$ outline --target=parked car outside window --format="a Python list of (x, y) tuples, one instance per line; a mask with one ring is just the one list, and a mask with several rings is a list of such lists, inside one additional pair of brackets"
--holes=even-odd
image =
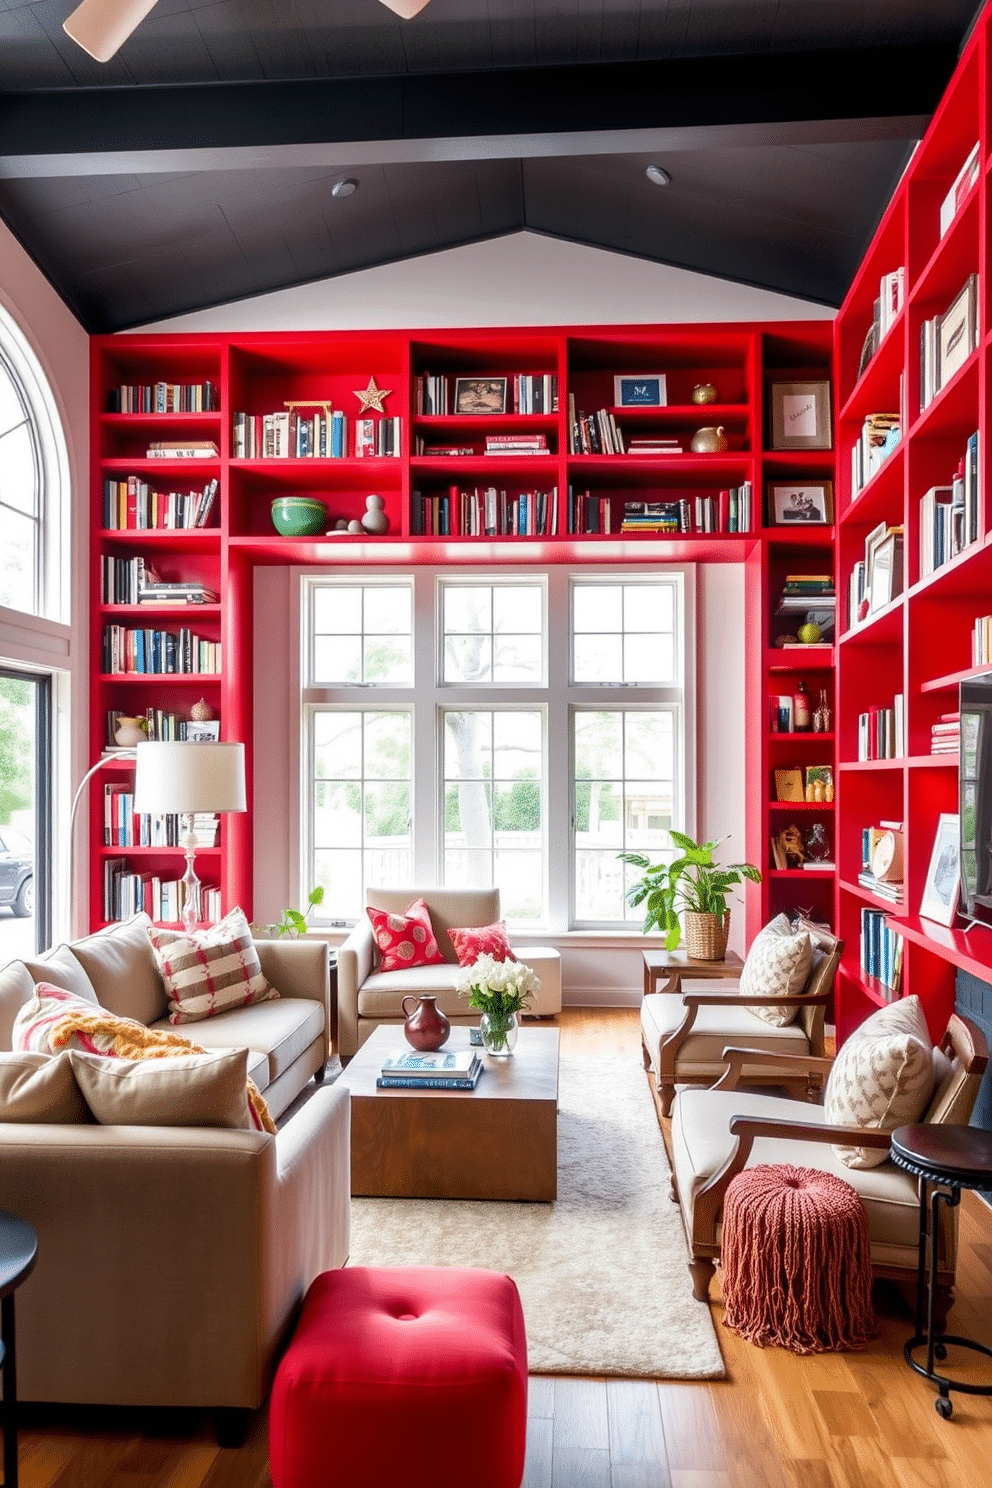
[(25, 918), (30, 917), (33, 911), (34, 852), (30, 840), (16, 828), (0, 825), (0, 905), (9, 906), (16, 917)]

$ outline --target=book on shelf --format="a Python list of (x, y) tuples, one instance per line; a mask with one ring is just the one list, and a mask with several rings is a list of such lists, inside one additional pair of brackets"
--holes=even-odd
[(422, 436), (417, 436), (415, 443), (415, 455), (429, 457), (451, 457), (472, 458), (476, 453), (475, 447), (471, 445), (449, 445), (429, 444), (425, 442)]
[(198, 383), (178, 384), (161, 381), (151, 384), (122, 384), (111, 390), (109, 397), (109, 411), (129, 413), (176, 413), (217, 411), (220, 407), (216, 386), (213, 382), (206, 380)]
[(921, 499), (919, 519), (920, 577), (926, 577), (976, 540), (978, 535), (978, 432), (970, 436), (950, 484), (930, 486)]
[(972, 273), (943, 313), (923, 321), (920, 328), (920, 411), (925, 410), (943, 387), (947, 384), (976, 348), (978, 341), (978, 275)]
[(953, 222), (964, 201), (977, 179), (980, 172), (980, 156), (979, 143), (976, 142), (941, 203), (939, 211), (939, 235), (942, 239)]
[(890, 998), (897, 996), (900, 988), (903, 956), (903, 937), (886, 923), (886, 911), (863, 906), (860, 915), (860, 963), (862, 971), (879, 983)]
[(877, 412), (867, 415), (863, 422), (860, 435), (851, 446), (851, 466), (852, 494), (857, 494), (871, 479), (899, 443), (901, 436), (901, 421), (899, 413)]
[(877, 880), (869, 870), (862, 870), (858, 876), (858, 884), (872, 893), (893, 903), (901, 903), (903, 899), (903, 889), (901, 884)]
[(518, 436), (512, 435), (485, 435), (484, 452), (487, 456), (526, 455), (547, 455), (549, 452), (546, 435), (542, 434), (522, 434)]
[(207, 525), (217, 499), (219, 484), (216, 478), (209, 480), (202, 490), (159, 492), (136, 475), (122, 480), (106, 479), (103, 487), (102, 520), (106, 530), (186, 530)]
[(195, 440), (189, 439), (172, 441), (151, 441), (146, 448), (146, 457), (150, 459), (185, 459), (216, 458), (219, 454), (219, 448), (216, 441), (208, 439)]
[(221, 643), (196, 634), (186, 626), (177, 631), (132, 627), (111, 624), (104, 627), (102, 653), (102, 670), (106, 675), (140, 674), (216, 674), (221, 671)]
[(128, 558), (111, 554), (101, 554), (101, 602), (106, 605), (165, 604), (194, 604), (213, 603), (218, 600), (218, 592), (198, 580), (182, 581), (162, 581), (141, 555)]
[(384, 1059), (380, 1071), (382, 1075), (401, 1075), (421, 1078), (441, 1076), (458, 1077), (469, 1077), (480, 1063), (480, 1056), (473, 1049), (451, 1050), (442, 1048), (435, 1051), (396, 1050)]
[(895, 694), (891, 706), (873, 705), (858, 715), (858, 760), (867, 761), (901, 758), (905, 755), (905, 720), (904, 693)]
[(411, 535), (432, 537), (553, 536), (558, 532), (557, 487), (547, 491), (524, 491), (512, 493), (494, 486), (463, 488), (453, 484), (446, 493), (425, 494), (415, 491), (411, 493)]
[(971, 661), (972, 667), (981, 667), (992, 663), (992, 615), (978, 616), (973, 625), (972, 634)]
[(931, 755), (947, 754), (958, 755), (960, 745), (960, 715), (957, 711), (941, 714), (931, 727)]

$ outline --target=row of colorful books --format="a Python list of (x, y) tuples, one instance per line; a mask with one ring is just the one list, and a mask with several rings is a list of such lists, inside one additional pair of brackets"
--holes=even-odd
[(159, 381), (152, 384), (123, 384), (111, 390), (108, 405), (111, 412), (138, 413), (208, 412), (218, 410), (220, 405), (216, 384), (207, 380), (199, 383), (181, 384)]
[(394, 1052), (384, 1060), (376, 1083), (379, 1088), (436, 1089), (473, 1089), (485, 1066), (476, 1050), (442, 1050), (423, 1052), (404, 1050)]
[[(144, 714), (147, 739), (165, 741), (179, 741), (187, 739), (187, 728), (198, 733), (205, 728), (206, 724), (189, 722), (184, 715), (174, 711), (149, 706)], [(132, 712), (125, 715), (121, 710), (110, 709), (107, 713), (106, 749), (111, 752), (121, 747), (116, 744), (116, 733), (124, 716), (131, 718), (136, 715)], [(219, 721), (213, 720), (210, 725), (213, 738), (219, 738)]]
[(106, 530), (188, 529), (207, 526), (217, 500), (218, 479), (210, 479), (202, 490), (159, 492), (136, 475), (123, 480), (106, 479), (103, 488), (103, 525)]
[[(134, 812), (133, 806), (134, 798), (132, 789), (108, 783), (104, 788), (104, 845), (111, 847), (155, 846), (174, 847), (181, 845), (182, 833), (181, 817), (176, 813), (156, 814)], [(192, 830), (197, 847), (216, 847), (219, 839), (219, 814), (205, 813), (194, 813)]]
[(992, 662), (992, 615), (976, 617), (973, 627), (972, 634), (971, 660), (973, 666), (978, 667), (987, 665)]
[(156, 570), (148, 565), (142, 556), (127, 557), (104, 553), (101, 557), (101, 596), (103, 604), (194, 604), (215, 603), (219, 596), (217, 591), (197, 580), (183, 581), (161, 581)]
[(866, 761), (901, 758), (905, 755), (905, 718), (904, 695), (900, 693), (894, 695), (892, 706), (883, 707), (872, 705), (858, 716), (858, 759)]
[(860, 965), (865, 974), (875, 979), (892, 999), (898, 995), (901, 982), (904, 940), (902, 936), (886, 924), (886, 911), (863, 907), (860, 916)]
[(559, 380), (556, 373), (522, 373), (467, 377), (425, 373), (415, 377), (416, 414), (429, 417), (460, 415), (473, 417), (510, 413), (528, 415), (557, 413), (559, 408)]
[[(174, 923), (179, 921), (183, 906), (183, 885), (179, 878), (164, 878), (153, 872), (135, 872), (124, 858), (109, 858), (104, 862), (103, 879), (103, 918), (109, 922), (126, 920), (143, 910), (156, 923)], [(201, 915), (204, 922), (217, 922), (223, 913), (220, 888), (204, 884), (201, 888)]]
[(554, 536), (558, 532), (557, 488), (510, 493), (494, 486), (467, 488), (452, 486), (447, 493), (425, 494), (413, 491), (411, 503), (411, 536)]
[(968, 438), (964, 455), (950, 484), (931, 486), (920, 500), (919, 534), (920, 548), (920, 577), (925, 577), (951, 559), (961, 550), (978, 539), (979, 472), (979, 440), (977, 431)]
[(104, 674), (218, 674), (221, 669), (221, 643), (196, 634), (186, 626), (176, 631), (106, 625), (103, 634), (102, 667)]
[(287, 458), (398, 458), (402, 452), (402, 419), (396, 416), (348, 418), (343, 412), (327, 405), (309, 413), (292, 408), (265, 414), (237, 412), (233, 415), (232, 438), (233, 458), (254, 459)]

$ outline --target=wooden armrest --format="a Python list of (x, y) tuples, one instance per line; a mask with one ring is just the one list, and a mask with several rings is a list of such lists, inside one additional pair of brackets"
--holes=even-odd
[(868, 1129), (816, 1124), (807, 1124), (778, 1117), (736, 1116), (730, 1121), (730, 1131), (734, 1136), (764, 1137), (876, 1148), (888, 1150), (891, 1144), (891, 1133), (875, 1128)]
[(729, 1046), (724, 1048), (722, 1055), (726, 1065), (724, 1072), (711, 1088), (722, 1090), (732, 1090), (737, 1088), (745, 1064), (758, 1062), (764, 1067), (770, 1066), (787, 1078), (794, 1078), (801, 1073), (806, 1073), (809, 1088), (819, 1088), (812, 1086), (813, 1077), (828, 1073), (833, 1063), (832, 1059), (808, 1054), (800, 1055), (742, 1047)]
[(784, 1006), (795, 1007), (816, 1006), (826, 1003), (830, 995), (829, 990), (814, 996), (807, 996), (802, 993), (779, 996), (774, 995), (759, 996), (737, 992), (696, 992), (683, 990), (683, 1000), (687, 1005), (698, 1006)]

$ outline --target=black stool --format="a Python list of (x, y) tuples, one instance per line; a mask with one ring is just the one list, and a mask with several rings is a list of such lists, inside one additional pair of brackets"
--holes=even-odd
[[(955, 1382), (934, 1370), (934, 1360), (943, 1361), (949, 1344), (969, 1349), (992, 1358), (992, 1348), (963, 1337), (934, 1332), (933, 1318), (938, 1260), (939, 1226), (939, 1206), (942, 1201), (949, 1210), (960, 1203), (961, 1189), (989, 1189), (992, 1185), (992, 1134), (975, 1128), (950, 1125), (909, 1125), (894, 1130), (891, 1140), (891, 1157), (895, 1165), (920, 1178), (920, 1222), (915, 1334), (904, 1346), (905, 1357), (911, 1368), (940, 1387), (934, 1408), (945, 1419), (951, 1418), (953, 1407), (948, 1393), (953, 1390), (974, 1395), (992, 1395), (992, 1386)], [(913, 1351), (925, 1345), (927, 1349), (926, 1367), (913, 1358)], [(928, 1215), (927, 1183), (932, 1185)], [(924, 1299), (926, 1295), (926, 1315), (924, 1327)]]
[(0, 1209), (0, 1366), (3, 1372), (3, 1391), (2, 1418), (4, 1437), (4, 1473), (3, 1488), (17, 1488), (18, 1476), (14, 1293), (34, 1268), (37, 1251), (37, 1236), (29, 1223)]

